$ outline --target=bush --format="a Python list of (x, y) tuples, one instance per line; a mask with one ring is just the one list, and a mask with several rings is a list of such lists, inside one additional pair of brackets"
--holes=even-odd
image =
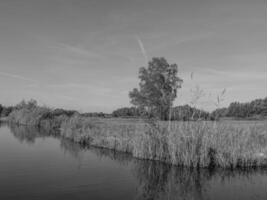
[(17, 105), (16, 106), (14, 110), (12, 111), (8, 117), (9, 122), (10, 122), (22, 125), (28, 125), (42, 127), (48, 129), (59, 129), (61, 125), (62, 121), (66, 120), (66, 119), (71, 116), (76, 112), (72, 111), (66, 111), (62, 109), (59, 109), (53, 110), (46, 107), (42, 107), (37, 105), (36, 101), (32, 100), (28, 102), (23, 101)]

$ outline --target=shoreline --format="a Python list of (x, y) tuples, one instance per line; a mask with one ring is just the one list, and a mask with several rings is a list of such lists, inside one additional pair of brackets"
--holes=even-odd
[[(170, 135), (174, 133), (158, 133), (161, 131), (148, 126), (143, 122), (138, 123), (124, 120), (120, 123), (116, 119), (95, 119), (78, 116), (74, 116), (61, 121), (58, 128), (48, 128), (51, 124), (51, 118), (48, 123), (42, 120), (39, 124), (16, 123), (14, 124), (25, 126), (33, 126), (50, 130), (57, 130), (60, 137), (64, 138), (83, 145), (107, 149), (117, 152), (121, 152), (126, 153), (137, 159), (144, 160), (149, 160), (156, 161), (170, 165), (194, 168), (221, 168), (238, 169), (263, 168), (267, 168), (267, 148), (264, 153), (260, 151), (251, 152), (241, 152), (237, 155), (231, 153), (231, 151), (236, 151), (235, 146), (223, 147), (218, 146), (213, 148), (204, 146), (204, 143), (211, 143), (216, 142), (209, 139), (209, 137), (220, 137), (217, 139), (224, 139), (225, 136), (232, 141), (233, 133), (230, 137), (225, 134), (221, 137), (215, 133), (211, 133), (205, 136), (206, 132), (213, 124), (210, 122), (191, 122), (185, 123), (185, 128), (190, 128), (193, 135), (190, 136), (190, 133), (178, 133), (175, 126), (181, 128), (180, 125), (174, 125), (175, 135)], [(202, 135), (193, 136), (203, 125)], [(235, 141), (241, 144), (244, 151), (246, 150), (246, 144), (242, 141)], [(225, 160), (218, 160), (225, 154)], [(219, 126), (212, 130), (219, 130)], [(238, 131), (243, 129), (231, 129)], [(152, 135), (147, 134), (152, 131)], [(244, 135), (251, 133), (245, 133)], [(241, 136), (239, 139), (242, 140)]]

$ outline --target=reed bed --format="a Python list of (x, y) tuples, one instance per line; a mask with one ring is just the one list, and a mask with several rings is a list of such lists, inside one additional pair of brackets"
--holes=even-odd
[(112, 149), (116, 151), (122, 151), (132, 154), (135, 158), (155, 160), (175, 165), (179, 165), (199, 168), (200, 167), (245, 168), (258, 167), (266, 165), (267, 145), (267, 126), (263, 123), (247, 123), (211, 122), (172, 122), (170, 128), (167, 122), (159, 122), (155, 121), (151, 122), (108, 120), (110, 119), (93, 119), (76, 116), (63, 122), (61, 128), (61, 134), (62, 136), (84, 144)]
[(38, 107), (33, 109), (22, 109), (13, 111), (9, 117), (9, 121), (14, 123), (41, 127), (47, 129), (59, 129), (58, 135), (82, 144), (105, 148), (128, 153), (137, 158), (161, 161), (170, 164), (197, 168), (204, 167), (215, 168), (213, 167), (232, 168), (242, 168), (261, 167), (267, 165), (267, 122), (229, 122), (225, 121), (219, 122), (204, 121), (192, 122), (172, 122), (170, 123), (161, 121), (132, 119), (108, 119), (84, 117), (78, 114), (70, 116), (62, 115), (55, 115), (51, 110), (42, 107)]

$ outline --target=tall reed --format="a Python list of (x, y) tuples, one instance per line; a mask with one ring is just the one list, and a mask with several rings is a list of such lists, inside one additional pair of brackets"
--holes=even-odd
[(59, 135), (79, 143), (106, 148), (129, 153), (137, 158), (144, 159), (156, 160), (167, 163), (177, 165), (187, 166), (196, 168), (201, 167), (221, 167), (225, 168), (248, 167), (253, 167), (262, 166), (267, 164), (267, 122), (258, 123), (226, 122), (210, 122), (206, 121), (186, 122), (176, 122), (174, 121), (170, 123), (161, 121), (149, 120), (145, 121), (141, 120), (121, 119), (107, 119), (84, 117), (79, 114), (75, 114), (71, 116), (64, 114), (57, 114), (48, 108), (38, 107), (16, 109), (9, 115), (9, 121), (14, 123), (41, 127), (47, 129), (60, 129)]
[(166, 122), (132, 122), (125, 123), (125, 121), (102, 119), (96, 119), (84, 118), (76, 116), (64, 122), (61, 127), (61, 132), (62, 136), (69, 138), (77, 142), (83, 143), (130, 153), (136, 158), (156, 160), (176, 165), (180, 165), (194, 167), (221, 167), (225, 168), (248, 167), (254, 167), (266, 164), (267, 140), (266, 125), (262, 124), (238, 124), (223, 122), (172, 122), (170, 129)]

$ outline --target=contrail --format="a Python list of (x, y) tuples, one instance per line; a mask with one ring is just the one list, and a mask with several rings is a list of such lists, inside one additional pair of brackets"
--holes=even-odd
[(36, 83), (39, 82), (33, 79), (28, 78), (20, 75), (14, 74), (3, 72), (0, 71), (0, 75), (3, 76), (12, 78), (16, 79), (25, 80), (23, 81), (28, 81)]
[(145, 51), (144, 45), (142, 41), (139, 36), (136, 36), (136, 39), (139, 45), (141, 52), (145, 59), (146, 63), (148, 63), (148, 58), (146, 50)]

